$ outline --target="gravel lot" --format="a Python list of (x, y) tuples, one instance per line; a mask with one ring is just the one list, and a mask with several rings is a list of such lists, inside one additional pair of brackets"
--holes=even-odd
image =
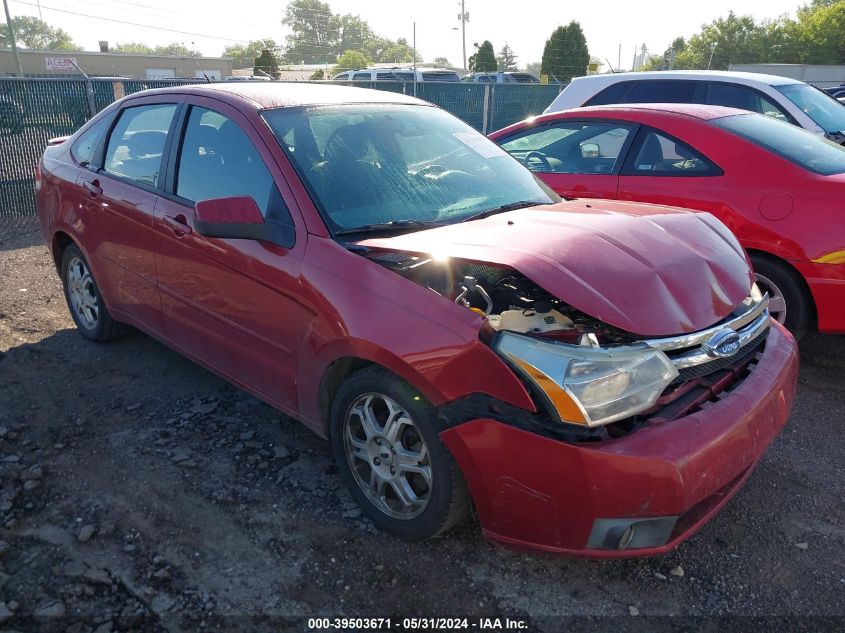
[(380, 533), (364, 519), (340, 484), (327, 444), (296, 423), (140, 333), (114, 344), (89, 344), (75, 332), (46, 248), (30, 223), (0, 227), (0, 629), (86, 631), (306, 630), (306, 621), (278, 619), (291, 616), (510, 617), (523, 620), (530, 631), (613, 629), (621, 631), (696, 628), (745, 631), (755, 628), (803, 630), (843, 630), (845, 610), (845, 516), (842, 456), (845, 416), (845, 336), (809, 336), (802, 344), (799, 396), (790, 422), (739, 495), (699, 534), (665, 557), (617, 562), (599, 562), (517, 554), (487, 544), (472, 521), (440, 541), (410, 545)]

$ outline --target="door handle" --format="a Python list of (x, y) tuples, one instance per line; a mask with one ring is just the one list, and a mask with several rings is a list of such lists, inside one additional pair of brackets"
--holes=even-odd
[(192, 233), (192, 228), (187, 223), (186, 217), (182, 214), (179, 214), (175, 216), (163, 216), (163, 222), (173, 231), (176, 236), (181, 236)]
[(83, 182), (83, 187), (89, 194), (93, 198), (97, 197), (103, 193), (103, 189), (102, 189), (98, 180), (95, 180), (90, 182), (88, 181)]

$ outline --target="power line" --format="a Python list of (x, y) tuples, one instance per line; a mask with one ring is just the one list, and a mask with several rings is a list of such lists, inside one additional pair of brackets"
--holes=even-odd
[[(103, 17), (70, 10), (52, 7), (42, 4), (40, 5), (44, 9), (66, 14), (109, 22), (174, 33), (183, 35), (187, 35), (244, 44), (249, 43), (245, 40), (237, 39), (194, 32), (190, 32), (145, 24), (129, 21)], [(10, 0), (15, 3), (34, 7), (38, 6), (36, 3), (23, 0)]]

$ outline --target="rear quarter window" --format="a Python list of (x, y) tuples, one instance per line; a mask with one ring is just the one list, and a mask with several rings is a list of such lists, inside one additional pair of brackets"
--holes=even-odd
[(825, 175), (845, 173), (845, 147), (827, 139), (815, 135), (800, 128), (766, 116), (754, 114), (730, 116), (714, 120), (712, 124), (730, 132), (789, 161), (802, 168), (814, 173)]

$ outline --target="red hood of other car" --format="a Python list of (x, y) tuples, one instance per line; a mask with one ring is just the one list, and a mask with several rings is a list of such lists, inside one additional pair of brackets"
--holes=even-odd
[(365, 240), (360, 245), (373, 248), (422, 253), (503, 265), (513, 268), (576, 309), (616, 327), (644, 336), (667, 336), (705, 329), (728, 315), (748, 295), (753, 278), (744, 251), (730, 231), (710, 214), (654, 205), (608, 201), (569, 201), (550, 206), (541, 206), (502, 213), (483, 219), (390, 237)]

